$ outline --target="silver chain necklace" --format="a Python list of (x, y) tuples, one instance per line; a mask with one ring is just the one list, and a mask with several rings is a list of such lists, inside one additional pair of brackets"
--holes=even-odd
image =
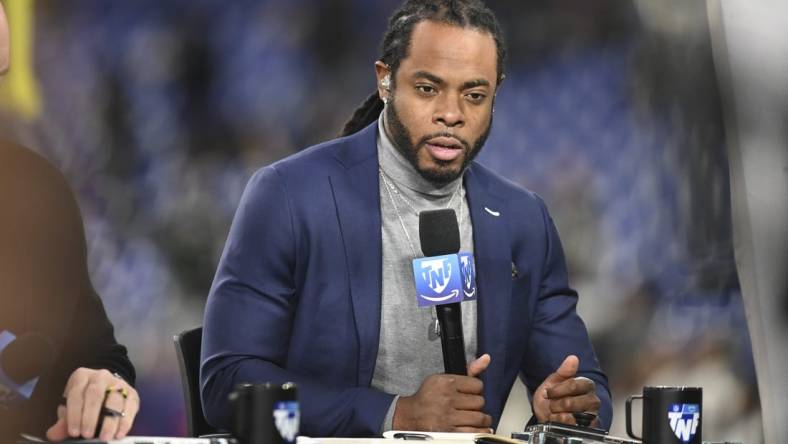
[[(400, 191), (396, 184), (380, 166), (379, 169), (380, 175), (384, 183), (397, 215), (401, 223), (403, 230), (405, 233), (414, 258), (416, 258), (416, 252), (410, 237), (405, 227), (404, 223), (397, 206), (393, 200), (392, 193), (395, 195), (411, 209), (414, 214), (418, 217), (420, 212), (414, 206)], [(444, 209), (450, 209), (456, 196), (460, 195), (460, 191), (462, 187), (461, 180)], [(461, 201), (458, 210), (458, 226), (461, 226), (463, 218), (462, 205)], [(390, 178), (392, 182), (388, 182)]]
[[(396, 186), (388, 181), (387, 174), (383, 171), (382, 167), (379, 167), (379, 173), (386, 189), (391, 203), (397, 216), (410, 248), (414, 259), (417, 257), (417, 254), (409, 233), (406, 227), (402, 216), (394, 199), (393, 195), (395, 194), (418, 216), (419, 214), (414, 205), (407, 200), (399, 191)], [(435, 306), (432, 306), (431, 315), (432, 319), (428, 331), (428, 339), (435, 340), (440, 337), (441, 332)], [(455, 197), (460, 194), (462, 183), (460, 182), (457, 187), (447, 205), (444, 209), (450, 208)], [(459, 210), (458, 225), (462, 223), (462, 203), (460, 202)]]

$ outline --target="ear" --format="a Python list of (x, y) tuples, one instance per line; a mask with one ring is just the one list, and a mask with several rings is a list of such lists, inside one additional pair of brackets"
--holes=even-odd
[(375, 67), (377, 84), (377, 88), (379, 96), (384, 103), (387, 101), (391, 93), (391, 85), (393, 82), (391, 70), (388, 65), (381, 61), (375, 62)]

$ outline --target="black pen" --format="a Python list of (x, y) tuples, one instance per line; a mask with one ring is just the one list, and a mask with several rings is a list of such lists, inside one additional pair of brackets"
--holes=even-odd
[(400, 432), (393, 434), (393, 438), (397, 439), (410, 440), (420, 440), (418, 441), (432, 440), (432, 437), (426, 434), (418, 433), (412, 433)]

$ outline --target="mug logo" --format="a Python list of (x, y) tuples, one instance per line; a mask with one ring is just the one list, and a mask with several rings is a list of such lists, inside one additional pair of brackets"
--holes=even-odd
[(289, 442), (295, 442), (295, 438), (298, 433), (300, 417), (298, 403), (294, 401), (281, 401), (274, 404), (273, 414), (275, 426), (283, 439)]
[(667, 415), (670, 423), (670, 427), (678, 439), (687, 444), (695, 435), (700, 421), (700, 409), (699, 404), (671, 404), (668, 409)]

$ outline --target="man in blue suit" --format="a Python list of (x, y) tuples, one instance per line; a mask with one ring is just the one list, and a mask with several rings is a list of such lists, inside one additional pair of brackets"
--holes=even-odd
[[(345, 126), (344, 137), (308, 149), (256, 172), (241, 199), (206, 307), (201, 366), (202, 400), (208, 421), (227, 429), (231, 420), (226, 398), (236, 383), (295, 381), (299, 389), (302, 434), (316, 436), (375, 436), (388, 429), (485, 432), (496, 426), (515, 378), (520, 374), (530, 391), (535, 420), (574, 423), (573, 411), (598, 413), (596, 425), (608, 428), (612, 419), (609, 391), (583, 324), (575, 310), (577, 295), (568, 285), (565, 261), (558, 236), (544, 204), (537, 196), (509, 182), (474, 161), (491, 127), (494, 97), (503, 78), (505, 51), (495, 16), (478, 0), (407, 0), (392, 17), (382, 45), (382, 57), (375, 65), (378, 88)], [(468, 376), (444, 375), (439, 342), (431, 309), (417, 307), (411, 261), (422, 254), (417, 243), (419, 211), (451, 207), (459, 219), (462, 251), (474, 253), (479, 300), (462, 304)]]

